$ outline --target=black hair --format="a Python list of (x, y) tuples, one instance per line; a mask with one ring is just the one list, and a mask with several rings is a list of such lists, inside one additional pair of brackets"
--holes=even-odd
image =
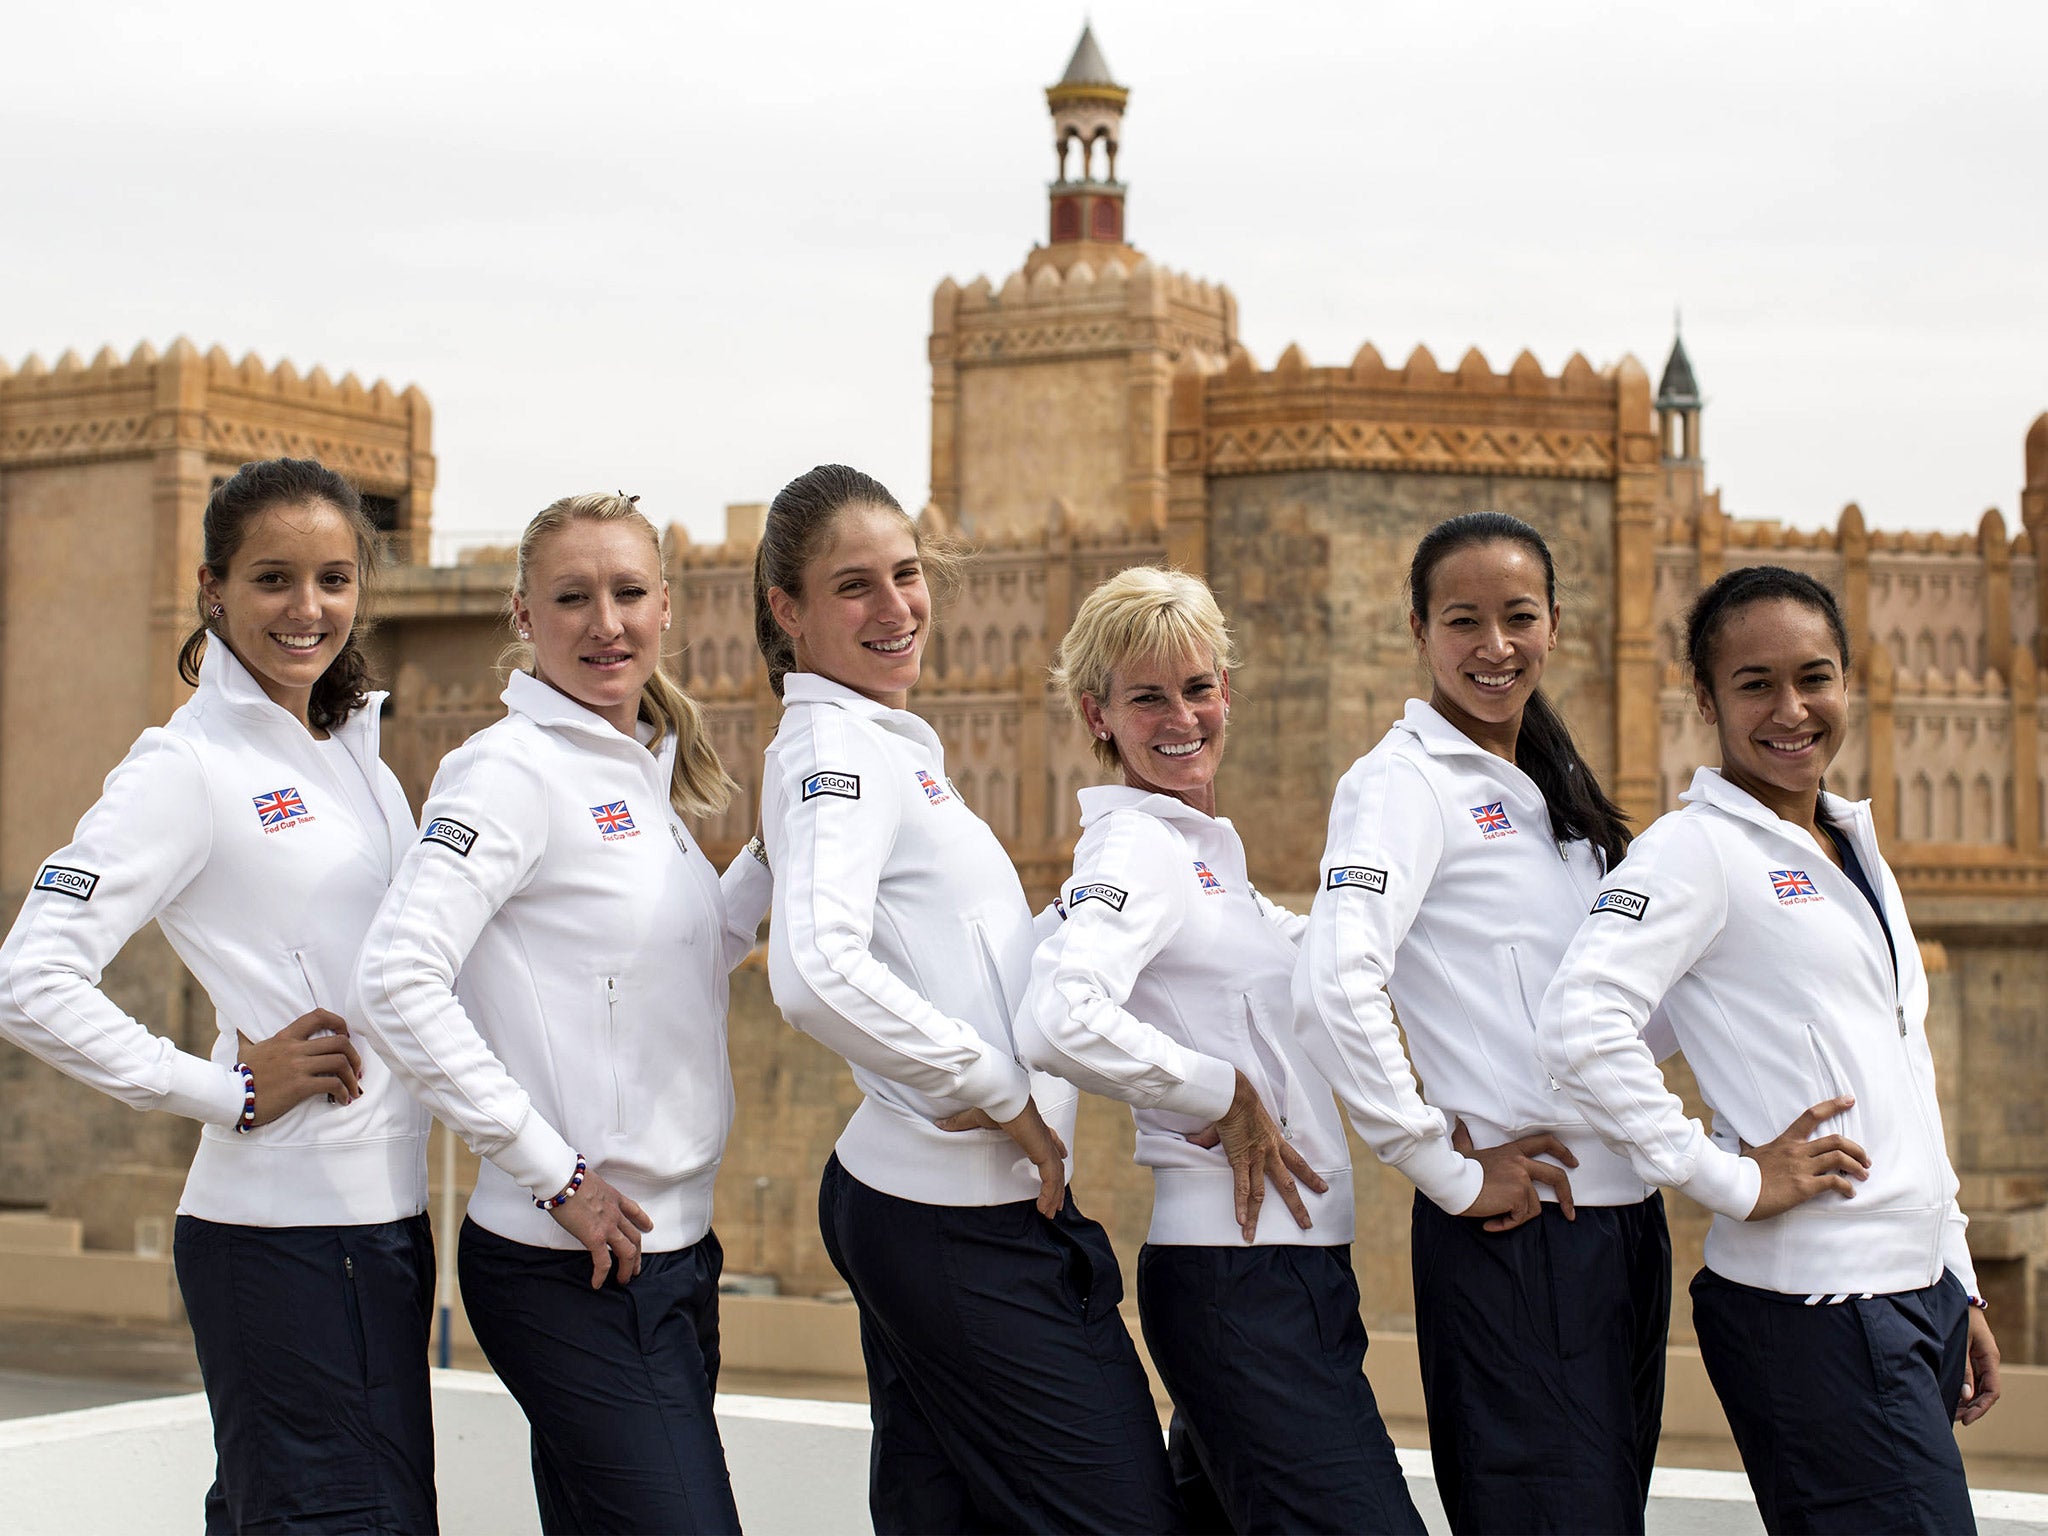
[[(1631, 836), (1625, 815), (1607, 796), (1574, 741), (1565, 722), (1538, 687), (1528, 696), (1516, 742), (1515, 761), (1543, 794), (1555, 835), (1561, 840), (1586, 839), (1599, 852), (1605, 868), (1611, 870), (1624, 858)], [(1424, 534), (1413, 553), (1408, 580), (1412, 613), (1419, 619), (1427, 619), (1431, 581), (1440, 562), (1460, 550), (1497, 542), (1520, 544), (1539, 560), (1544, 571), (1546, 607), (1557, 607), (1554, 560), (1542, 535), (1528, 523), (1500, 512), (1465, 513), (1436, 524)]]
[[(364, 512), (360, 495), (340, 474), (312, 459), (279, 458), (245, 463), (212, 491), (202, 518), (202, 561), (216, 579), (223, 578), (255, 518), (273, 508), (322, 503), (333, 506), (349, 523), (356, 542), (359, 589), (365, 589), (379, 562), (375, 529)], [(371, 675), (360, 641), (369, 624), (360, 598), (356, 619), (340, 653), (312, 687), (307, 718), (315, 729), (326, 730), (338, 726), (365, 703)], [(196, 596), (199, 624), (184, 640), (177, 661), (179, 675), (189, 686), (198, 684), (201, 658), (210, 638), (219, 636), (203, 590)]]
[(1713, 650), (1727, 621), (1737, 612), (1756, 603), (1775, 600), (1792, 600), (1820, 614), (1826, 621), (1838, 648), (1845, 677), (1852, 656), (1846, 623), (1837, 597), (1829, 588), (1810, 575), (1774, 564), (1741, 567), (1725, 573), (1696, 596), (1687, 616), (1687, 661), (1697, 683), (1712, 691)]
[(908, 524), (936, 604), (955, 572), (956, 552), (945, 542), (926, 534), (878, 479), (845, 465), (830, 464), (818, 466), (792, 480), (777, 494), (768, 511), (756, 554), (754, 574), (754, 615), (757, 644), (767, 664), (772, 690), (781, 698), (785, 675), (797, 667), (793, 642), (776, 621), (767, 594), (778, 587), (801, 601), (804, 569), (826, 544), (841, 512), (856, 505), (893, 510)]

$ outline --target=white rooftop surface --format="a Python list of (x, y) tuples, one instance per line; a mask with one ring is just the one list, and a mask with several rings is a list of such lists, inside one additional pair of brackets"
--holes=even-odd
[[(214, 1462), (204, 1396), (193, 1394), (48, 1414), (0, 1423), (0, 1487), (6, 1487), (7, 1529), (17, 1536), (180, 1533), (195, 1531)], [(856, 1536), (870, 1529), (865, 1507), (869, 1421), (865, 1405), (722, 1394), (718, 1413), (743, 1524), (751, 1536)], [(434, 1385), (442, 1530), (448, 1536), (523, 1536), (537, 1532), (524, 1419), (496, 1378), (474, 1372), (436, 1371)], [(1660, 1469), (1655, 1476), (1648, 1526), (1655, 1536), (1746, 1536), (1763, 1530), (1745, 1481), (1736, 1473)], [(2048, 1495), (1979, 1491), (1972, 1495), (1983, 1536), (2048, 1531)], [(1447, 1531), (1424, 1451), (1400, 1451), (1413, 1495), (1433, 1534)]]

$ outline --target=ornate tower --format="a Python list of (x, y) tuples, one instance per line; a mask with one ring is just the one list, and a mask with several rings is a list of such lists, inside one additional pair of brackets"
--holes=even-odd
[(1673, 346), (1661, 377), (1655, 402), (1660, 462), (1663, 471), (1666, 501), (1691, 512), (1705, 495), (1704, 472), (1700, 441), (1700, 420), (1703, 401), (1681, 336), (1675, 329)]
[(1063, 269), (1084, 258), (1099, 267), (1104, 256), (1114, 253), (1136, 258), (1124, 238), (1125, 187), (1115, 178), (1122, 114), (1130, 92), (1115, 81), (1090, 28), (1086, 25), (1060, 81), (1045, 90), (1053, 120), (1058, 176), (1050, 186), (1049, 242), (1045, 258)]
[(1054, 123), (1060, 178), (1051, 185), (1051, 242), (1034, 248), (1000, 286), (981, 276), (964, 286), (946, 278), (935, 291), (929, 353), (932, 366), (931, 498), (969, 535), (980, 538), (1040, 531), (1061, 502), (1061, 517), (1077, 533), (1110, 528), (1164, 529), (1168, 499), (1167, 416), (1175, 367), (1220, 370), (1235, 339), (1235, 300), (1225, 288), (1159, 267), (1124, 241), (1124, 186), (1114, 178), (1126, 88), (1113, 82), (1091, 30), (1084, 29), (1061, 81), (1046, 92)]

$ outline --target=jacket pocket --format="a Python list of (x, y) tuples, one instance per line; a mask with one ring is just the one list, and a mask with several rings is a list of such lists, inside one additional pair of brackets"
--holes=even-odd
[(616, 975), (607, 975), (602, 978), (604, 1009), (605, 1046), (612, 1092), (612, 1130), (623, 1133), (625, 1127), (623, 1085), (620, 1072), (624, 1043), (621, 1037), (620, 997)]
[[(1536, 1022), (1541, 1003), (1540, 992), (1533, 1000), (1527, 986), (1523, 967), (1517, 947), (1511, 945), (1506, 948), (1512, 990), (1511, 1000), (1520, 1004), (1529, 1037), (1529, 1060), (1542, 1077), (1548, 1090), (1554, 1093), (1561, 1092), (1561, 1083), (1542, 1066), (1535, 1047)], [(1576, 1119), (1578, 1111), (1574, 1110), (1568, 1118)]]
[(1815, 1025), (1807, 1024), (1805, 1031), (1812, 1067), (1813, 1097), (1794, 1112), (1799, 1113), (1823, 1100), (1845, 1096), (1856, 1096), (1860, 1101), (1845, 1112), (1817, 1128), (1816, 1135), (1841, 1134), (1868, 1148), (1864, 1143), (1860, 1098), (1849, 1075), (1841, 1069), (1832, 1051)]
[(1289, 1123), (1290, 1103), (1289, 1076), (1285, 1057), (1264, 1027), (1250, 995), (1241, 995), (1240, 1004), (1251, 1053), (1258, 1064), (1263, 1081), (1257, 1085), (1261, 1096), (1286, 1138), (1292, 1139)]
[(1013, 1010), (1003, 985), (1001, 965), (990, 944), (984, 927), (979, 920), (970, 919), (967, 924), (972, 954), (981, 976), (984, 994), (995, 1010), (1002, 1032), (1001, 1038), (1006, 1042), (1010, 1039)]

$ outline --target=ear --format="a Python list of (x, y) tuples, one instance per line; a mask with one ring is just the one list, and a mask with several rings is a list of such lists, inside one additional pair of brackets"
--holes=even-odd
[(672, 621), (672, 605), (669, 584), (665, 578), (662, 582), (661, 593), (662, 600), (661, 617), (661, 630), (668, 630)]
[(1711, 726), (1717, 725), (1717, 715), (1711, 693), (1705, 682), (1696, 679), (1694, 687), (1696, 708), (1703, 722)]
[(523, 597), (516, 592), (511, 595), (512, 620), (515, 631), (524, 631), (530, 634), (533, 628), (530, 609)]
[(1423, 617), (1411, 609), (1408, 616), (1410, 631), (1419, 649), (1426, 647), (1425, 624)]
[(1561, 629), (1561, 605), (1554, 603), (1550, 612), (1550, 636), (1547, 650), (1552, 651), (1556, 649), (1559, 640)]
[(801, 639), (802, 629), (798, 602), (786, 590), (772, 585), (767, 593), (771, 614), (779, 628), (793, 641)]
[(1082, 718), (1092, 738), (1099, 740), (1103, 738), (1108, 729), (1105, 717), (1099, 703), (1093, 695), (1083, 692), (1080, 701)]
[(1219, 678), (1224, 708), (1228, 711), (1231, 701), (1229, 675), (1228, 668), (1219, 669)]
[(220, 602), (221, 578), (213, 572), (209, 566), (202, 564), (197, 570), (197, 583), (203, 600), (209, 607)]

